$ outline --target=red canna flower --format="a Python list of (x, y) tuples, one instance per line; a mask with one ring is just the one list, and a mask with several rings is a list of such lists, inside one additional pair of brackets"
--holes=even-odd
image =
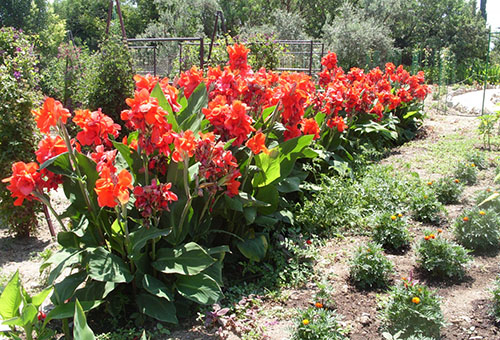
[(60, 102), (53, 99), (54, 98), (47, 97), (44, 103), (42, 108), (38, 111), (32, 109), (32, 112), (35, 116), (37, 126), (41, 132), (45, 133), (49, 133), (52, 126), (56, 126), (58, 121), (61, 120), (64, 124), (71, 115), (69, 110), (65, 109)]
[(318, 139), (320, 137), (319, 132), (320, 134), (320, 130), (318, 125), (314, 118), (311, 118), (307, 119), (303, 119), (301, 122), (301, 128), (302, 132), (305, 136), (310, 134), (314, 135), (314, 139)]
[(342, 133), (346, 128), (347, 130), (347, 126), (344, 121), (342, 117), (338, 116), (332, 118), (327, 121), (327, 126), (331, 128), (337, 127), (338, 132)]
[(133, 188), (132, 183), (132, 176), (127, 170), (123, 169), (117, 176), (112, 173), (108, 167), (105, 167), (100, 174), (100, 178), (96, 182), (94, 189), (98, 196), (98, 203), (100, 207), (115, 207), (118, 203), (124, 204), (128, 202), (129, 198), (129, 192), (128, 190)]
[(185, 72), (182, 72), (177, 82), (178, 86), (183, 87), (184, 89), (184, 97), (189, 98), (198, 85), (204, 80), (203, 75), (203, 70), (199, 70), (195, 65), (191, 69)]
[(252, 152), (256, 155), (260, 153), (260, 152), (264, 152), (265, 154), (269, 154), (269, 151), (265, 145), (265, 141), (266, 137), (265, 136), (262, 132), (258, 132), (257, 134), (249, 139), (248, 140), (245, 145), (249, 148), (250, 148)]
[(234, 71), (238, 70), (244, 73), (248, 71), (250, 68), (247, 62), (248, 53), (251, 51), (242, 44), (236, 44), (232, 46), (227, 46), (227, 51), (229, 55), (229, 65), (231, 70)]
[(158, 185), (156, 180), (153, 180), (151, 185), (142, 187), (138, 186), (134, 188), (133, 193), (136, 199), (135, 204), (136, 208), (140, 211), (142, 216), (147, 219), (157, 213), (165, 210), (169, 211), (169, 204), (178, 200), (177, 195), (171, 191), (170, 191), (172, 184), (170, 183), (165, 184), (161, 183)]
[(83, 130), (77, 133), (77, 138), (82, 145), (97, 145), (104, 144), (110, 147), (111, 143), (108, 136), (111, 135), (117, 137), (121, 128), (120, 125), (116, 124), (111, 118), (103, 113), (100, 108), (96, 111), (91, 112), (88, 110), (76, 110), (73, 121)]
[(33, 162), (29, 163), (17, 162), (12, 165), (12, 176), (2, 180), (3, 183), (11, 182), (7, 188), (11, 193), (12, 197), (17, 198), (14, 203), (15, 206), (21, 206), (25, 198), (29, 200), (34, 199), (31, 193), (41, 186), (41, 180), (40, 175), (37, 171), (39, 167), (37, 163)]
[(172, 155), (172, 159), (176, 162), (180, 162), (188, 157), (192, 157), (194, 153), (194, 150), (196, 146), (194, 133), (190, 130), (188, 130), (176, 136), (174, 142), (175, 150)]
[(46, 135), (38, 144), (38, 149), (39, 150), (35, 151), (36, 156), (36, 160), (41, 164), (49, 159), (67, 151), (68, 151), (65, 143), (61, 136), (54, 136)]
[(337, 66), (337, 57), (336, 53), (328, 51), (328, 54), (322, 58), (321, 63), (327, 70), (332, 70), (336, 68)]

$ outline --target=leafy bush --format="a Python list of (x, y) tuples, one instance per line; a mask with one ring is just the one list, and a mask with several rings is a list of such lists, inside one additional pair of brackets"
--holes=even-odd
[(477, 180), (477, 168), (475, 164), (476, 163), (459, 162), (455, 168), (454, 173), (455, 178), (459, 179), (462, 182), (466, 184), (471, 185), (475, 184)]
[(368, 288), (381, 288), (386, 286), (393, 271), (393, 263), (387, 259), (383, 253), (383, 250), (381, 246), (372, 242), (370, 242), (365, 245), (359, 246), (352, 257), (350, 265), (350, 278), (356, 286), (363, 289)]
[(459, 179), (455, 179), (451, 177), (445, 177), (440, 179), (431, 185), (434, 191), (438, 201), (444, 204), (448, 204), (457, 203), (461, 194), (463, 191), (463, 187)]
[(127, 109), (127, 106), (125, 102), (126, 98), (132, 97), (134, 86), (131, 58), (128, 50), (124, 43), (119, 38), (111, 36), (100, 45), (100, 58), (98, 62), (99, 66), (97, 70), (96, 79), (94, 79), (94, 86), (89, 96), (89, 109), (96, 110), (99, 108), (116, 122), (121, 122), (120, 114), (122, 110)]
[(493, 249), (498, 247), (500, 240), (500, 219), (498, 214), (493, 210), (482, 210), (479, 208), (474, 208), (472, 209), (466, 210), (456, 219), (454, 226), (454, 235), (457, 241), (466, 248), (479, 251), (484, 251)]
[(306, 310), (301, 312), (295, 322), (295, 328), (290, 339), (295, 340), (348, 340), (348, 330), (345, 325), (342, 324), (338, 315), (333, 311), (322, 308), (311, 307)]
[[(33, 49), (33, 41), (22, 32), (9, 27), (2, 27), (0, 31), (0, 153), (0, 179), (10, 176), (13, 162), (21, 160), (31, 160), (38, 140), (38, 136), (35, 131), (35, 125), (31, 112), (32, 106), (37, 104), (42, 97), (38, 90), (39, 77), (36, 66), (37, 62)], [(30, 202), (23, 207), (13, 206), (14, 199), (10, 195), (4, 184), (0, 182), (0, 217), (4, 225), (8, 226), (10, 231), (20, 237), (27, 237), (37, 229), (38, 223), (35, 213), (40, 207), (36, 202)]]
[(407, 222), (401, 213), (397, 213), (391, 214), (390, 212), (378, 215), (375, 220), (373, 226), (373, 232), (372, 237), (375, 242), (387, 249), (397, 250), (409, 246), (411, 239), (407, 226)]
[(419, 243), (416, 250), (417, 256), (417, 262), (423, 270), (427, 272), (432, 276), (440, 279), (453, 278), (462, 279), (465, 273), (465, 265), (472, 259), (468, 255), (468, 251), (461, 246), (453, 243), (444, 238), (440, 235), (442, 231), (438, 228), (437, 232), (426, 231), (424, 236)]
[(323, 27), (323, 35), (327, 48), (337, 53), (341, 62), (341, 66), (347, 69), (354, 67), (364, 67), (367, 61), (370, 57), (370, 51), (377, 53), (382, 60), (388, 60), (388, 54), (395, 51), (393, 39), (390, 36), (390, 32), (389, 28), (384, 26), (380, 20), (370, 17), (366, 17), (362, 11), (357, 9), (351, 4), (345, 2), (339, 9), (339, 14), (335, 17), (331, 23), (326, 23)]
[(440, 307), (440, 299), (424, 285), (404, 278), (402, 282), (390, 288), (387, 300), (382, 301), (380, 314), (385, 328), (388, 332), (395, 333), (400, 331), (403, 339), (410, 336), (424, 336), (434, 338), (439, 338), (440, 330), (445, 324), (443, 314)]
[(441, 217), (440, 214), (444, 211), (444, 207), (442, 205), (437, 199), (436, 195), (431, 189), (421, 186), (416, 188), (413, 196), (410, 203), (410, 209), (411, 209), (413, 218), (418, 221), (429, 223), (434, 223), (439, 222)]

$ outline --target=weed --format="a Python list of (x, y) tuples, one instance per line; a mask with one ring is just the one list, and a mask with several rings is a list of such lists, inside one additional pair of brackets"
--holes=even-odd
[(378, 288), (385, 287), (393, 270), (393, 263), (387, 259), (383, 253), (382, 247), (378, 244), (371, 242), (364, 245), (360, 246), (355, 252), (351, 260), (350, 271), (350, 278), (356, 286), (363, 289), (368, 288)]
[(494, 288), (492, 289), (493, 301), (493, 314), (496, 320), (496, 322), (500, 322), (500, 276), (498, 276), (495, 281), (494, 284)]
[(465, 266), (472, 258), (468, 255), (468, 251), (461, 246), (451, 242), (441, 236), (441, 231), (439, 228), (436, 232), (426, 231), (424, 236), (419, 243), (416, 251), (417, 253), (417, 262), (423, 270), (427, 272), (432, 276), (440, 279), (451, 278), (455, 278), (462, 279), (465, 273)]
[[(482, 209), (486, 210), (487, 209), (493, 209), (495, 212), (500, 214), (500, 196), (496, 196), (495, 194), (498, 194), (498, 191), (488, 188), (485, 190), (479, 191), (475, 199), (476, 204)], [(490, 200), (486, 201), (484, 201), (488, 199)]]
[(488, 161), (485, 155), (485, 153), (480, 151), (476, 149), (474, 149), (471, 151), (466, 153), (465, 160), (470, 164), (474, 164), (479, 170), (483, 170), (488, 168)]

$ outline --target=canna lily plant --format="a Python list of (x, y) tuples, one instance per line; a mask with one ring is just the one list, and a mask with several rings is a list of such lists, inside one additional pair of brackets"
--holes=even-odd
[[(332, 53), (323, 59), (325, 68), (317, 85), (305, 74), (273, 73), (264, 69), (254, 72), (247, 64), (248, 50), (242, 45), (228, 46), (230, 60), (226, 67), (209, 68), (206, 73), (194, 68), (184, 73), (171, 85), (168, 79), (137, 75), (135, 97), (127, 99), (128, 108), (120, 114), (129, 134), (121, 140), (117, 140), (122, 127), (101, 111), (77, 110), (72, 114), (53, 98), (47, 98), (40, 110), (33, 111), (37, 125), (44, 137), (38, 145), (35, 162), (13, 164), (11, 177), (4, 179), (18, 206), (25, 200), (38, 200), (47, 205), (60, 224), (57, 239), (62, 248), (43, 264), (41, 270), (50, 267), (49, 284), (54, 286), (52, 301), (56, 306), (47, 316), (46, 320), (72, 318), (77, 298), (84, 311), (100, 306), (115, 315), (131, 307), (148, 316), (167, 322), (177, 323), (176, 303), (187, 300), (200, 304), (214, 304), (221, 297), (223, 258), (231, 250), (258, 262), (266, 256), (269, 238), (264, 230), (290, 218), (280, 204), (280, 196), (299, 190), (306, 175), (295, 168), (296, 161), (319, 156), (311, 147), (314, 139), (328, 149), (349, 132), (348, 124), (363, 114), (369, 114), (375, 124), (406, 101), (410, 102), (425, 90), (422, 77), (410, 76), (404, 70), (364, 73), (356, 70), (345, 74), (336, 65), (336, 57)], [(61, 187), (70, 204), (62, 215), (57, 214), (50, 202), (50, 191)], [(70, 117), (80, 130), (74, 139), (69, 134), (66, 125)], [(404, 99), (391, 86), (392, 81), (406, 91)]]

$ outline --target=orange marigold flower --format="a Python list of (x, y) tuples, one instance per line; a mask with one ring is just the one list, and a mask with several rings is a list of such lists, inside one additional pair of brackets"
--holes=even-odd
[(433, 183), (434, 182), (430, 181), (427, 183), (429, 186), (433, 184)]
[(266, 137), (265, 136), (262, 132), (259, 132), (252, 137), (247, 141), (245, 145), (249, 148), (250, 148), (252, 152), (256, 155), (260, 153), (260, 152), (264, 152), (265, 154), (269, 154), (269, 151), (265, 145), (265, 141)]
[(481, 210), (480, 212), (479, 210), (479, 214), (483, 216), (486, 215), (486, 212)]
[(311, 322), (307, 319), (303, 319), (305, 320), (302, 320), (302, 324), (305, 325), (307, 325)]
[(429, 235), (431, 239), (435, 239), (435, 235), (433, 234), (431, 234)]
[(399, 218), (403, 217), (403, 214), (402, 213), (398, 213), (398, 217), (401, 217)]
[(460, 180), (459, 179), (455, 179), (454, 182), (458, 184), (459, 182), (460, 184)]
[(391, 220), (393, 220), (393, 221), (397, 219), (397, 216), (393, 215), (391, 216)]
[(316, 302), (315, 305), (316, 308), (323, 308), (323, 304), (320, 302)]
[(56, 126), (59, 119), (65, 124), (67, 120), (71, 115), (69, 110), (65, 109), (60, 102), (52, 98), (47, 97), (42, 107), (39, 111), (31, 110), (35, 117), (35, 120), (40, 131), (44, 133), (49, 133), (51, 126)]
[(40, 174), (37, 172), (38, 168), (38, 164), (34, 162), (27, 163), (21, 162), (17, 162), (12, 165), (12, 176), (1, 180), (4, 183), (10, 182), (10, 184), (7, 188), (11, 193), (12, 197), (17, 198), (14, 202), (14, 206), (19, 206), (23, 204), (24, 198), (30, 200), (34, 198), (31, 194), (37, 187), (40, 180)]
[(430, 239), (431, 237), (429, 235), (425, 235), (424, 238), (426, 241)]
[(469, 219), (466, 215), (464, 218), (463, 216), (463, 221), (465, 221), (465, 222), (469, 221)]
[(442, 233), (444, 231), (441, 229), (437, 229), (437, 230), (438, 233)]
[(418, 304), (420, 303), (420, 298), (418, 297), (413, 297), (412, 300), (413, 303)]
[(475, 167), (476, 165), (473, 163), (470, 164), (471, 167)]

